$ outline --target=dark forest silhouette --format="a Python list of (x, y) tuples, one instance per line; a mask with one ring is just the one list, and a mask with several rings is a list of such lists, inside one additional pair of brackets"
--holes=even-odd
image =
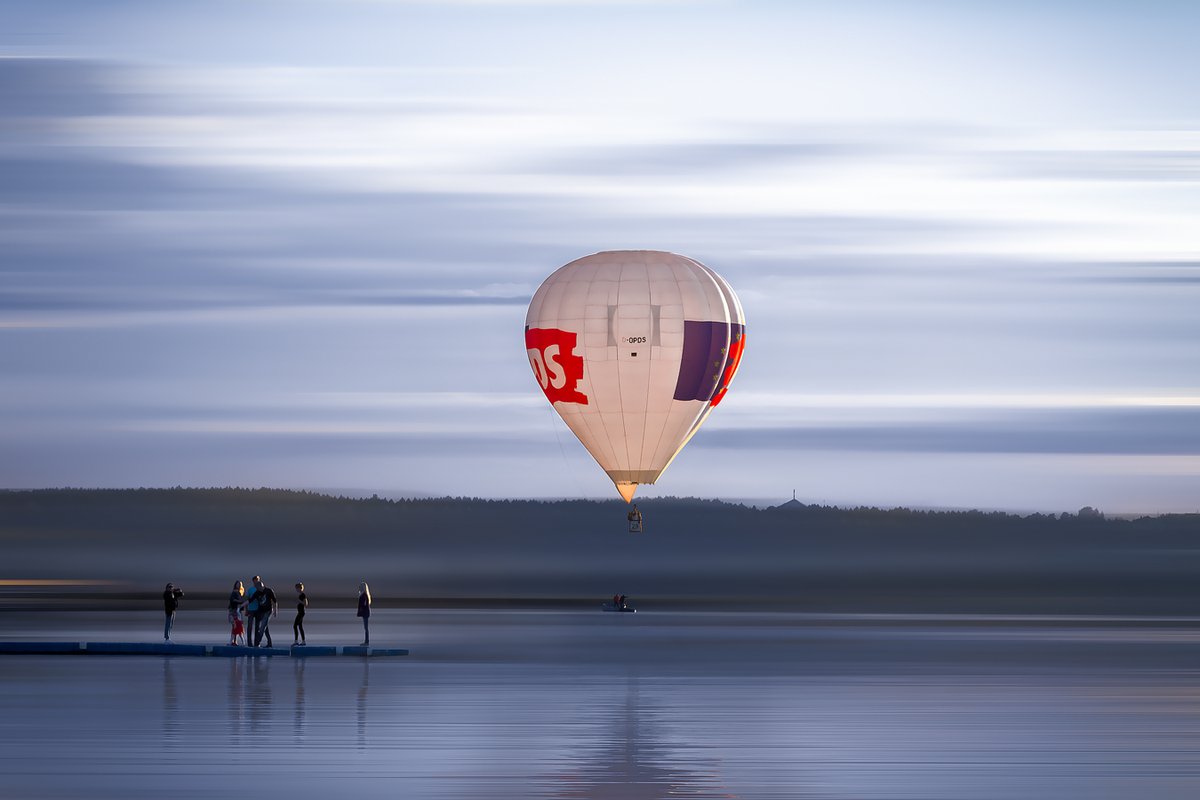
[(283, 489), (177, 489), (0, 491), (0, 528), (7, 579), (113, 580), (121, 591), (137, 592), (171, 580), (188, 583), (190, 594), (219, 596), (233, 579), (259, 572), (278, 583), (351, 587), (366, 576), (387, 605), (456, 600), (591, 602), (622, 591), (642, 603), (778, 604), (814, 611), (892, 611), (1200, 614), (1195, 573), (1200, 554), (1200, 514), (1110, 520), (1091, 507), (1074, 514), (1020, 516), (998, 512), (853, 509), (796, 504), (764, 509), (712, 500), (673, 498), (640, 500), (647, 532), (631, 536), (620, 500), (356, 499)]

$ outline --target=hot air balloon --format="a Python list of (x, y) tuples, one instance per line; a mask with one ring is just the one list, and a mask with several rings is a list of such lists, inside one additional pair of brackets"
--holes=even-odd
[(535, 376), (551, 404), (613, 482), (623, 498), (630, 503), (639, 484), (653, 484), (723, 398), (739, 364), (745, 341), (745, 321), (740, 303), (728, 282), (700, 262), (674, 253), (654, 251), (613, 251), (593, 254), (568, 263), (549, 276), (537, 290), (528, 309), (525, 330), (526, 350)]

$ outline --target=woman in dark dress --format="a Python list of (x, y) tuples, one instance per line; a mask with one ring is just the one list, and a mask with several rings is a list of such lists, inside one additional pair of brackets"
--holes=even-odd
[(294, 636), (294, 641), (293, 645), (305, 645), (306, 643), (303, 622), (308, 603), (308, 599), (304, 590), (304, 585), (301, 581), (294, 585), (298, 593), (297, 604), (297, 612), (293, 626)]
[(369, 646), (369, 619), (371, 611), (371, 597), (368, 585), (365, 581), (360, 584), (358, 589), (359, 595), (357, 616), (362, 618), (364, 630), (364, 640), (361, 646)]

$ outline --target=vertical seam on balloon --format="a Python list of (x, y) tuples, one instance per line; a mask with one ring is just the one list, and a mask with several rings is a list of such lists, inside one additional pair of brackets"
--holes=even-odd
[[(566, 278), (564, 272), (564, 276), (555, 281), (553, 288), (559, 289), (555, 294), (555, 300), (553, 322), (553, 327), (559, 329), (563, 329), (563, 323), (562, 312), (563, 300), (569, 289), (570, 280)], [(551, 401), (551, 406), (562, 419), (562, 421), (570, 430), (570, 426), (562, 412), (555, 408), (555, 404)], [(576, 347), (581, 346), (578, 337)]]
[[(587, 377), (588, 396), (592, 399), (592, 412), (578, 410), (576, 416), (592, 441), (602, 449), (607, 438), (607, 430), (598, 407), (598, 396), (595, 389), (594, 366), (587, 356), (587, 309), (592, 296), (592, 288), (596, 281), (598, 270), (592, 269), (588, 278), (586, 287), (583, 292), (583, 322), (584, 328), (582, 332), (584, 351), (583, 355)], [(594, 453), (581, 439), (584, 449), (603, 471), (604, 465), (601, 457)], [(593, 422), (593, 415), (599, 422), (599, 430)]]
[[(618, 343), (617, 350), (616, 372), (618, 397), (622, 400), (619, 414), (621, 423), (622, 442), (625, 452), (625, 462), (627, 470), (632, 468), (632, 463), (629, 457), (628, 434), (625, 423), (625, 412), (623, 408), (623, 392), (621, 382), (621, 371), (620, 348)], [(621, 299), (621, 285), (625, 270), (625, 263), (623, 260), (617, 276), (616, 296), (616, 304), (618, 308), (618, 319)]]
[[(706, 401), (702, 406), (683, 440), (672, 454), (663, 467), (663, 472), (667, 469), (682, 450), (690, 441), (711, 412), (712, 406)], [(696, 261), (685, 256), (681, 256), (684, 260), (697, 266), (701, 274), (711, 282), (716, 291), (716, 296), (720, 302), (720, 308), (724, 310), (722, 316), (727, 323), (730, 315), (730, 310), (721, 288), (714, 277), (715, 273), (708, 268)], [(708, 318), (714, 316), (711, 297), (706, 292), (706, 302), (708, 306)], [(698, 278), (698, 274), (692, 273)]]
[[(642, 428), (642, 434), (638, 452), (638, 467), (645, 469), (644, 457), (647, 434), (647, 424), (650, 411), (649, 403), (654, 370), (653, 353), (653, 344), (647, 347), (649, 366), (646, 383), (644, 422)], [(641, 253), (642, 265), (645, 271), (645, 276), (647, 292), (647, 306), (652, 308), (652, 283), (650, 279), (650, 268), (648, 255)], [(651, 335), (647, 337), (648, 341), (652, 338), (652, 330)], [(652, 311), (650, 321), (652, 325)]]
[[(589, 433), (592, 439), (601, 450), (600, 454), (593, 453), (585, 444), (585, 449), (601, 469), (608, 474), (604, 462), (611, 457), (615, 460), (615, 451), (610, 434), (609, 427), (599, 406), (599, 399), (594, 387), (593, 374), (589, 365), (589, 388), (593, 389), (593, 397), (597, 397), (594, 413), (580, 412), (578, 416)], [(589, 277), (587, 289), (585, 293), (585, 326), (586, 324), (586, 305), (592, 297), (592, 290), (595, 283), (603, 278), (600, 268), (593, 268)], [(606, 296), (605, 301), (606, 306), (608, 301)]]
[[(732, 344), (732, 326), (734, 311), (725, 295), (724, 287), (720, 284), (723, 279), (719, 279), (716, 273), (703, 265), (699, 265), (715, 286), (720, 300), (720, 307), (723, 312), (721, 317), (726, 333), (726, 342), (724, 350), (725, 357), (722, 361), (713, 390), (714, 396), (719, 387), (726, 363), (729, 357)], [(711, 408), (711, 394), (708, 407)]]
[[(674, 404), (676, 402), (672, 397), (667, 408), (666, 418), (663, 425), (660, 429), (659, 435), (650, 457), (650, 462), (653, 467), (657, 467), (658, 455), (662, 446), (663, 439), (666, 434), (667, 427), (666, 423), (670, 418)], [(671, 264), (670, 267), (674, 281), (678, 292), (679, 279), (675, 272), (675, 264)], [(682, 310), (682, 293), (680, 290), (679, 304)]]
[[(681, 255), (681, 263), (674, 266), (683, 271), (693, 284), (693, 288), (700, 292), (701, 296), (705, 296), (703, 285), (697, 272), (688, 265), (694, 262), (690, 259)], [(699, 415), (703, 413), (703, 407), (691, 414), (689, 418), (685, 416), (686, 426), (683, 430), (683, 442), (687, 441)], [(681, 442), (670, 453), (664, 453), (662, 472), (666, 469), (684, 446)], [(682, 317), (686, 326), (687, 311), (684, 307)], [(691, 401), (674, 401), (686, 407)], [(682, 351), (680, 368), (682, 369)], [(680, 299), (682, 305), (682, 291)]]
[[(599, 447), (603, 447), (603, 438), (595, 436), (596, 432), (592, 417), (599, 417), (599, 413), (595, 414), (580, 413), (575, 416), (579, 423)], [(608, 454), (604, 450), (599, 456), (584, 443), (579, 431), (572, 428), (572, 432), (581, 443), (588, 454), (604, 472), (608, 472), (600, 456)], [(605, 434), (607, 431), (601, 418), (600, 423), (600, 431)]]
[[(680, 256), (684, 263), (690, 266), (686, 269), (696, 288), (700, 293), (706, 306), (706, 312), (702, 316), (707, 318), (712, 316), (711, 302), (704, 279), (708, 277), (708, 272), (701, 264), (685, 256)], [(683, 437), (672, 452), (666, 455), (663, 471), (669, 466), (686, 445), (698, 427), (698, 421), (706, 414), (707, 403), (702, 403), (700, 408), (691, 416)]]
[[(587, 413), (578, 414), (579, 418), (591, 437), (602, 449), (601, 455), (607, 457), (612, 451), (611, 444), (608, 439), (608, 430), (600, 413), (597, 412), (593, 414)], [(585, 449), (597, 464), (603, 472), (608, 472), (601, 458), (585, 446)], [(598, 424), (599, 430), (593, 422), (593, 416)]]
[[(595, 278), (595, 271), (593, 270), (592, 277), (588, 278), (587, 287), (583, 289), (583, 326), (578, 335), (575, 347), (584, 351), (581, 355), (586, 374), (588, 397), (592, 398), (592, 403), (596, 402), (595, 382), (592, 367), (587, 356), (587, 298)], [(584, 411), (572, 411), (572, 415), (590, 433), (594, 433), (588, 414)], [(600, 460), (584, 443), (583, 450), (599, 465), (600, 469), (604, 469), (604, 464), (600, 464)], [(580, 439), (580, 435), (568, 421), (568, 426), (575, 435), (575, 439)], [(562, 326), (562, 315), (558, 315), (558, 325)], [(559, 313), (562, 312), (562, 303), (559, 303)], [(565, 413), (562, 421), (567, 422)], [(580, 284), (584, 281), (575, 281)]]
[[(746, 334), (746, 323), (744, 311), (740, 299), (727, 280), (709, 268), (704, 267), (712, 275), (718, 284), (726, 301), (731, 327), (726, 365), (723, 369), (718, 391), (723, 395), (727, 392), (737, 371), (740, 367), (740, 361), (744, 351), (744, 341)], [(734, 349), (733, 328), (734, 323), (739, 327), (742, 344), (735, 357)], [(724, 372), (732, 368), (727, 383), (724, 378)], [(715, 407), (711, 400), (710, 407)]]

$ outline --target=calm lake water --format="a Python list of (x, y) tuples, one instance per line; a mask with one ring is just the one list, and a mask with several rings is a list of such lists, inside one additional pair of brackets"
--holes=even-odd
[[(411, 648), (406, 658), (245, 659), (75, 656), (0, 656), (0, 798), (288, 797), (293, 798), (1044, 798), (1200, 798), (1200, 639), (1192, 622), (1162, 620), (815, 616), (787, 613), (652, 612), (633, 615), (580, 611), (377, 611), (371, 622), (373, 644)], [(0, 612), (0, 639), (155, 641), (160, 612)], [(361, 633), (351, 611), (311, 613), (309, 643), (357, 644)], [(222, 613), (184, 609), (175, 624), (178, 641), (220, 643), (224, 634)], [(290, 616), (274, 622), (276, 642), (291, 643)]]

